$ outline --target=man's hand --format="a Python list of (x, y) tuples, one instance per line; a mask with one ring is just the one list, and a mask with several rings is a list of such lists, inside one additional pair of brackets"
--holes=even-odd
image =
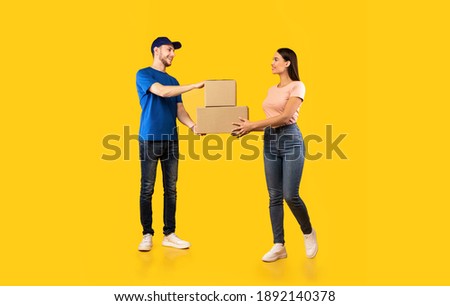
[(205, 81), (204, 81), (197, 83), (193, 84), (194, 88), (197, 89), (203, 88), (205, 84)]
[(193, 133), (196, 135), (204, 136), (207, 134), (205, 133), (201, 133), (197, 132), (197, 125), (195, 124), (192, 128)]

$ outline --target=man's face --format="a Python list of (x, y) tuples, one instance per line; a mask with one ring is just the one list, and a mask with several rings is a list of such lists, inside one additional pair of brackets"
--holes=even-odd
[(159, 52), (158, 57), (161, 62), (167, 67), (171, 66), (173, 58), (175, 57), (174, 48), (172, 45), (163, 45), (159, 47)]

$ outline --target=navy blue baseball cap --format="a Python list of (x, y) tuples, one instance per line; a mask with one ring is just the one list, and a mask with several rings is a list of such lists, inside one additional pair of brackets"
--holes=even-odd
[(155, 47), (159, 47), (162, 45), (173, 45), (174, 49), (180, 49), (182, 46), (180, 42), (176, 41), (172, 42), (169, 38), (165, 37), (159, 37), (155, 39), (152, 44), (151, 49), (152, 55)]

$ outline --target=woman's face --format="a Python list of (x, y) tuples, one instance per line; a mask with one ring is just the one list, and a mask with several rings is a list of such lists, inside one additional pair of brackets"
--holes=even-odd
[(289, 61), (285, 61), (281, 55), (277, 52), (276, 52), (273, 58), (271, 66), (272, 66), (272, 73), (275, 74), (280, 74), (286, 71), (288, 66), (290, 65), (290, 62)]

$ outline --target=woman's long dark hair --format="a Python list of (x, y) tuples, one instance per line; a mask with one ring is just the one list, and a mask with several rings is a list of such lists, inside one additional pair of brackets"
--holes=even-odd
[(288, 70), (288, 74), (291, 80), (294, 81), (300, 81), (300, 79), (298, 71), (298, 65), (296, 53), (292, 50), (288, 48), (281, 48), (276, 51), (283, 57), (284, 61), (290, 61), (291, 64), (289, 65)]

